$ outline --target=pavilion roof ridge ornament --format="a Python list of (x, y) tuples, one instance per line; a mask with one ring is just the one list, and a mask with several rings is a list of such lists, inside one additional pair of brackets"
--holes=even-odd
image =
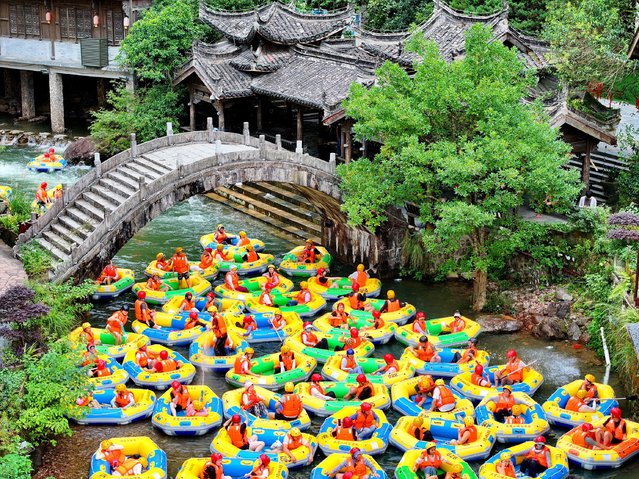
[(509, 8), (507, 2), (502, 2), (502, 8), (492, 13), (484, 14), (468, 13), (454, 9), (447, 4), (447, 3), (440, 0), (434, 0), (434, 8), (431, 17), (444, 13), (449, 16), (460, 20), (473, 21), (482, 21), (482, 22), (500, 17), (507, 19), (508, 18)]

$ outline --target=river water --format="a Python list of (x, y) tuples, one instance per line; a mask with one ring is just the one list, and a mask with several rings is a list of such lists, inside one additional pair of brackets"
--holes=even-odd
[[(199, 237), (213, 230), (218, 223), (224, 223), (228, 232), (236, 232), (241, 229), (248, 231), (250, 236), (263, 239), (267, 245), (267, 251), (276, 255), (276, 261), (294, 245), (274, 235), (271, 227), (202, 196), (196, 196), (175, 206), (154, 220), (141, 230), (122, 248), (113, 260), (117, 266), (134, 269), (138, 281), (144, 280), (144, 268), (160, 251), (169, 254), (178, 246), (182, 246), (191, 258), (196, 258), (200, 252)], [(79, 479), (87, 476), (91, 456), (102, 439), (117, 436), (149, 436), (168, 454), (169, 476), (174, 477), (183, 462), (190, 457), (203, 457), (209, 455), (209, 445), (215, 433), (193, 438), (176, 438), (167, 436), (153, 428), (150, 420), (118, 427), (73, 426), (73, 437), (61, 439), (44, 460), (48, 464), (55, 462), (54, 470), (64, 470), (56, 479)], [(546, 380), (534, 397), (540, 404), (558, 387), (588, 373), (596, 374), (598, 380), (603, 377), (605, 366), (588, 349), (574, 349), (571, 344), (563, 342), (545, 342), (523, 334), (505, 335), (480, 335), (481, 347), (492, 352), (492, 364), (503, 363), (506, 349), (516, 347), (524, 361), (534, 361)], [(469, 284), (462, 283), (425, 284), (410, 280), (396, 281), (385, 281), (383, 290), (394, 289), (401, 300), (411, 302), (431, 318), (450, 315), (456, 308), (471, 317)], [(26, 172), (24, 164), (37, 150), (8, 148), (0, 152), (0, 183), (32, 188), (45, 178), (50, 183), (66, 181), (71, 184), (87, 170), (81, 167), (73, 167), (58, 175), (36, 175)], [(122, 298), (95, 304), (90, 320), (94, 326), (103, 326), (107, 317), (122, 303), (133, 304), (134, 296), (129, 294)], [(616, 477), (626, 479), (639, 477), (639, 460), (618, 471), (590, 473), (576, 468), (572, 470), (574, 477), (583, 477), (588, 479)], [(220, 396), (230, 388), (222, 376), (207, 372), (203, 378), (199, 370), (193, 384), (207, 384)], [(391, 476), (402, 453), (390, 445), (385, 454), (375, 457)], [(403, 349), (399, 344), (393, 343), (376, 348), (375, 356), (380, 357), (389, 351), (399, 358)], [(278, 348), (279, 344), (260, 344), (256, 349), (258, 355), (273, 352)], [(311, 467), (291, 471), (289, 478), (300, 479), (308, 477)], [(352, 272), (353, 265), (336, 264), (332, 269), (333, 274)], [(620, 396), (623, 390), (616, 375), (611, 374), (610, 383)], [(314, 417), (311, 433), (317, 433), (322, 420)], [(564, 431), (555, 429), (550, 434), (550, 444)], [(398, 418), (397, 413), (389, 409), (388, 418), (392, 423)], [(318, 450), (315, 465), (321, 460), (322, 453)], [(185, 356), (188, 352), (188, 348), (177, 348)], [(497, 445), (493, 453), (502, 447)]]

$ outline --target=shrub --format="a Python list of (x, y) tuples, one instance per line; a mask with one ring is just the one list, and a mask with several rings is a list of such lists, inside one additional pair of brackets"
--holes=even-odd
[(30, 479), (31, 477), (32, 465), (29, 457), (21, 454), (11, 453), (4, 456), (0, 457), (0, 479)]
[(32, 241), (20, 247), (20, 255), (25, 271), (30, 278), (39, 278), (45, 275), (52, 267), (52, 259), (50, 253), (40, 246), (37, 242)]

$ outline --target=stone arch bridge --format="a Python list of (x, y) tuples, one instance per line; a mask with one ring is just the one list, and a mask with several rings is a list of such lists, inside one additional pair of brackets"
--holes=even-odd
[(18, 237), (18, 246), (33, 239), (51, 253), (55, 266), (50, 275), (50, 280), (61, 281), (72, 277), (78, 280), (97, 276), (101, 269), (138, 230), (170, 207), (194, 195), (206, 193), (220, 186), (228, 186), (241, 182), (283, 182), (293, 184), (299, 192), (307, 198), (322, 216), (322, 242), (336, 257), (349, 262), (363, 262), (375, 271), (389, 274), (398, 268), (401, 234), (397, 235), (398, 225), (389, 224), (376, 235), (363, 228), (354, 228), (347, 225), (345, 216), (340, 210), (339, 178), (335, 174), (335, 157), (327, 161), (304, 154), (299, 143), (295, 153), (282, 149), (280, 142), (272, 143), (250, 136), (246, 122), (243, 134), (214, 131), (210, 119), (208, 130), (173, 134), (169, 125), (166, 136), (137, 145), (133, 134), (130, 148), (101, 163), (96, 157), (96, 167), (65, 191), (63, 196), (24, 233)]

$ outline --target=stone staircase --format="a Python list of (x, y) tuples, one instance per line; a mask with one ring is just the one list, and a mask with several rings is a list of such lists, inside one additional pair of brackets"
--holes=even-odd
[(119, 206), (138, 191), (141, 177), (148, 183), (168, 173), (172, 169), (143, 155), (124, 163), (106, 173), (66, 207), (63, 213), (56, 218), (36, 239), (38, 243), (50, 252), (55, 263), (66, 261), (70, 257), (72, 250), (82, 244), (95, 229)]
[(247, 214), (280, 230), (285, 238), (298, 242), (300, 238), (304, 239), (309, 238), (319, 243), (321, 238), (321, 217), (304, 197), (297, 193), (295, 189), (286, 183), (259, 183), (251, 183), (239, 184), (228, 188), (224, 187), (218, 188), (207, 196), (236, 210)]

